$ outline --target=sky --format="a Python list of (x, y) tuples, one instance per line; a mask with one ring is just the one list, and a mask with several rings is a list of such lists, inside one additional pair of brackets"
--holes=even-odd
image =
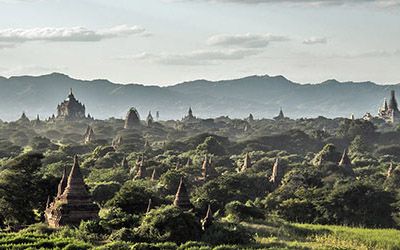
[(282, 75), (293, 81), (301, 83), (316, 83), (331, 79), (343, 81), (371, 81), (381, 84), (400, 83), (400, 0), (205, 0), (0, 0), (0, 75), (7, 77), (17, 75), (39, 75), (58, 71), (80, 79), (105, 79), (120, 83), (138, 83), (148, 85), (168, 85), (198, 79), (218, 80), (238, 78), (251, 75)]

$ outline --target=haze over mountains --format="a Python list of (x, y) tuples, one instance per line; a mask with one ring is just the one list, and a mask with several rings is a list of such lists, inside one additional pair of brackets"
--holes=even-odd
[(66, 75), (57, 73), (40, 76), (22, 76), (6, 78), (0, 76), (0, 120), (16, 120), (24, 110), (29, 117), (34, 118), (38, 113), (42, 119), (50, 116), (56, 112), (57, 104), (67, 97), (70, 88), (72, 88), (76, 98), (85, 104), (87, 112), (98, 119), (105, 119), (111, 117), (122, 118), (130, 107), (136, 107), (144, 119), (150, 110), (154, 113), (159, 110), (161, 119), (180, 119), (186, 114), (188, 107), (192, 107), (195, 115), (204, 118), (226, 115), (233, 118), (245, 118), (251, 113), (257, 118), (271, 118), (279, 113), (279, 107), (283, 108), (285, 115), (293, 118), (322, 116), (331, 117), (343, 116), (348, 118), (353, 112), (358, 118), (367, 112), (375, 114), (384, 97), (388, 97), (391, 88), (400, 94), (400, 85), (380, 85), (370, 82), (339, 82), (335, 80), (330, 80), (317, 84), (300, 84), (292, 82), (282, 76), (251, 76), (239, 79), (213, 82), (204, 80), (191, 81), (165, 87), (153, 86), (146, 86), (138, 84), (118, 84), (105, 80), (84, 81), (71, 78)]

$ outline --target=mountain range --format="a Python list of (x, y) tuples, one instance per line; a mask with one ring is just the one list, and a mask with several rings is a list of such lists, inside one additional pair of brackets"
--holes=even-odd
[(90, 81), (74, 79), (64, 74), (53, 73), (40, 76), (28, 76), (0, 77), (0, 120), (16, 120), (24, 110), (28, 117), (33, 118), (38, 114), (42, 119), (50, 116), (55, 113), (57, 105), (65, 99), (71, 87), (76, 98), (85, 104), (87, 112), (96, 118), (103, 119), (111, 117), (122, 118), (130, 107), (136, 107), (144, 120), (149, 111), (160, 113), (160, 119), (181, 119), (187, 112), (188, 108), (192, 107), (195, 116), (204, 118), (222, 116), (228, 116), (234, 118), (243, 118), (252, 113), (256, 119), (265, 118), (271, 118), (279, 113), (281, 107), (286, 115), (293, 118), (322, 116), (329, 117), (348, 117), (352, 114), (359, 118), (368, 111), (375, 115), (385, 96), (389, 98), (390, 90), (394, 90), (400, 93), (400, 84), (392, 85), (381, 85), (371, 82), (339, 82), (335, 80), (328, 80), (324, 82), (315, 84), (302, 84), (293, 82), (282, 76), (251, 76), (239, 79), (218, 81), (196, 80), (165, 87), (155, 86), (146, 86), (139, 84), (121, 84), (113, 83), (107, 80), (94, 80)]

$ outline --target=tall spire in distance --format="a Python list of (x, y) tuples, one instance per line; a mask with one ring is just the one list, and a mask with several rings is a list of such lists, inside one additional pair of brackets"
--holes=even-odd
[(391, 97), (389, 103), (389, 109), (391, 109), (393, 111), (399, 111), (398, 106), (398, 105), (395, 95), (395, 91), (393, 90), (391, 90)]

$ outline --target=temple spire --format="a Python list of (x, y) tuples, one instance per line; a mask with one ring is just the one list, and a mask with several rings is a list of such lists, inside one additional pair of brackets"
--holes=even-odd
[(48, 195), (46, 205), (46, 209), (50, 207), (50, 195)]
[(339, 163), (339, 166), (342, 167), (351, 167), (351, 161), (348, 155), (347, 150), (346, 148), (343, 152), (341, 159)]
[(158, 177), (157, 174), (156, 168), (154, 168), (151, 176), (151, 181), (156, 181)]
[(146, 169), (144, 161), (144, 156), (142, 156), (142, 158), (138, 166), (138, 170), (134, 179), (145, 179), (146, 177)]
[(252, 166), (251, 158), (250, 157), (249, 153), (246, 153), (245, 157), (244, 162), (241, 168), (241, 171), (244, 171), (251, 168)]
[(67, 172), (66, 167), (64, 167), (62, 176), (59, 184), (58, 187), (57, 197), (60, 197), (63, 193), (65, 190), (65, 189), (67, 186), (68, 179), (67, 178)]
[(121, 163), (121, 167), (124, 169), (129, 169), (129, 164), (125, 156), (124, 156)]
[(207, 182), (208, 178), (213, 178), (217, 177), (218, 174), (212, 165), (212, 161), (211, 156), (209, 159), (206, 154), (202, 164), (202, 177), (205, 182), (206, 180)]
[(389, 109), (391, 109), (393, 111), (399, 111), (398, 108), (397, 99), (396, 101), (395, 92), (394, 90), (391, 90), (391, 97), (389, 103)]
[(193, 208), (193, 206), (190, 202), (190, 200), (189, 195), (184, 182), (183, 177), (181, 177), (180, 181), (175, 197), (174, 202), (174, 206), (179, 207), (185, 210), (189, 210), (189, 209)]
[(152, 199), (150, 198), (148, 202), (148, 205), (146, 210), (146, 214), (150, 212), (152, 205)]
[(281, 165), (280, 162), (279, 158), (276, 158), (275, 162), (272, 168), (272, 174), (270, 178), (270, 181), (275, 187), (279, 185), (283, 177), (283, 170)]
[(202, 223), (202, 227), (203, 231), (207, 230), (212, 224), (214, 219), (213, 216), (211, 209), (211, 207), (209, 203), (208, 208), (206, 214), (207, 215), (203, 218)]

